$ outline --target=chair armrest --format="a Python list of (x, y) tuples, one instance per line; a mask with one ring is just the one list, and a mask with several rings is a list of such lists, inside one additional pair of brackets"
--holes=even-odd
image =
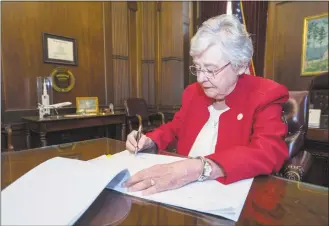
[(155, 112), (157, 113), (152, 113), (151, 112), (150, 117), (155, 116), (160, 116), (161, 118), (161, 124), (165, 124), (165, 118), (164, 113), (160, 112)]
[(309, 152), (305, 151), (301, 151), (296, 156), (291, 159), (284, 165), (283, 170), (283, 177), (287, 178), (288, 179), (298, 181), (302, 181), (304, 177), (308, 172), (311, 166), (313, 161), (313, 157), (312, 156)]

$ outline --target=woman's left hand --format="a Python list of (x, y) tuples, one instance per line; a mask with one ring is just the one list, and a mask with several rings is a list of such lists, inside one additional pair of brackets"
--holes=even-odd
[(142, 192), (143, 195), (150, 195), (156, 193), (181, 187), (191, 182), (196, 181), (202, 171), (203, 167), (201, 161), (197, 159), (188, 159), (176, 162), (167, 164), (162, 164), (156, 165), (146, 169), (140, 171), (127, 180), (122, 186), (127, 187), (129, 192), (143, 191)]

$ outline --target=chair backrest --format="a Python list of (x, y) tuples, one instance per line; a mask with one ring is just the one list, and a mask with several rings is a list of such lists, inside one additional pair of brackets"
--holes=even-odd
[(130, 98), (126, 100), (125, 99), (124, 103), (127, 116), (136, 116), (137, 114), (141, 116), (143, 120), (148, 120), (149, 115), (148, 108), (146, 102), (143, 98)]
[(308, 125), (309, 100), (309, 91), (289, 91), (289, 99), (286, 103), (282, 104), (283, 110), (283, 119), (288, 125), (288, 134), (285, 140), (288, 146), (289, 150), (289, 154), (290, 158), (292, 158), (297, 155), (299, 151), (301, 151), (304, 145), (306, 133), (307, 133)]
[(313, 106), (314, 109), (321, 109), (321, 115), (328, 115), (329, 111), (328, 106), (329, 86), (328, 81), (328, 73), (324, 73), (324, 74), (316, 76), (312, 80), (310, 84), (309, 90), (310, 94), (310, 102)]

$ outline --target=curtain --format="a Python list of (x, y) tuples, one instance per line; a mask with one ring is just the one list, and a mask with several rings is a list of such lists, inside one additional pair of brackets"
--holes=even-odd
[[(254, 53), (253, 60), (255, 72), (257, 76), (263, 77), (264, 63), (265, 56), (265, 52), (266, 32), (267, 20), (268, 2), (262, 1), (241, 1), (243, 8), (243, 12), (247, 29), (247, 30), (251, 35), (253, 41), (254, 47)], [(232, 5), (232, 10), (235, 11), (238, 2), (233, 0)]]

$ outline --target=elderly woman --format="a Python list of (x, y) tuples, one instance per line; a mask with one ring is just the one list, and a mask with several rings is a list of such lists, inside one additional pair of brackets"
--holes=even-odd
[(193, 58), (194, 65), (190, 67), (192, 73), (197, 76), (197, 82), (188, 86), (183, 92), (181, 108), (175, 115), (172, 121), (141, 137), (137, 146), (135, 130), (127, 136), (126, 149), (133, 152), (153, 147), (164, 150), (176, 137), (178, 141), (177, 150), (179, 155), (191, 157), (184, 160), (169, 164), (157, 165), (139, 172), (127, 180), (124, 184), (131, 191), (141, 191), (146, 195), (170, 189), (178, 188), (194, 181), (215, 180), (225, 184), (260, 175), (264, 175), (279, 171), (288, 156), (288, 149), (284, 141), (287, 131), (287, 127), (281, 120), (282, 109), (281, 104), (288, 100), (289, 94), (285, 87), (270, 80), (245, 74), (253, 55), (253, 45), (248, 33), (238, 19), (230, 15), (222, 15), (205, 21), (191, 40), (190, 54)]

